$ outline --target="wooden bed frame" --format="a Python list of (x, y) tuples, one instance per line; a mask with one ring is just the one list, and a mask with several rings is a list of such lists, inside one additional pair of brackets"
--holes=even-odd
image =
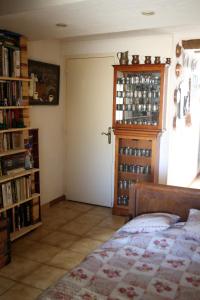
[(130, 189), (130, 213), (132, 217), (142, 214), (146, 213), (161, 212), (171, 213), (176, 214), (180, 216), (182, 221), (184, 221), (188, 218), (189, 209), (192, 208), (200, 209), (200, 189), (195, 189), (180, 187), (165, 185), (156, 184), (148, 183), (138, 183), (131, 186)]

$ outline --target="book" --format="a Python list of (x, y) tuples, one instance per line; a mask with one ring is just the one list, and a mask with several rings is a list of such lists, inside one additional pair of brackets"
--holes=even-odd
[(2, 188), (2, 192), (3, 206), (4, 208), (8, 206), (7, 199), (7, 190), (6, 183), (3, 183), (1, 187)]
[(15, 77), (20, 77), (20, 51), (21, 50), (18, 49), (14, 50), (13, 55), (13, 72)]
[[(24, 154), (20, 154), (16, 155), (5, 157), (2, 158), (2, 171), (4, 175), (11, 175), (12, 171), (11, 174), (9, 171), (15, 170), (20, 168), (24, 168), (24, 158), (25, 158)], [(20, 171), (22, 170), (17, 170)]]
[(3, 44), (4, 43), (0, 42), (0, 76), (4, 75), (3, 74)]
[(0, 208), (3, 208), (3, 201), (2, 190), (0, 190)]
[(20, 179), (16, 179), (15, 182), (16, 196), (16, 201), (19, 202), (20, 200)]
[(3, 46), (4, 52), (3, 50), (4, 55), (3, 58), (4, 62), (3, 67), (4, 67), (3, 72), (3, 76), (4, 76), (8, 77), (9, 75), (9, 61), (8, 48), (4, 47)]
[(31, 211), (31, 203), (29, 202), (27, 203), (25, 203), (24, 206), (24, 225), (27, 226), (31, 225), (32, 220)]
[(27, 176), (25, 177), (26, 181), (26, 198), (30, 198), (32, 194), (31, 189), (31, 176)]
[(0, 176), (4, 175), (3, 174), (2, 169), (2, 159), (0, 159)]
[(17, 194), (15, 180), (12, 180), (11, 182), (12, 196), (13, 204), (17, 202)]
[(0, 152), (1, 154), (4, 150), (3, 143), (3, 135), (4, 134), (0, 133)]
[(7, 151), (8, 149), (7, 136), (7, 134), (3, 134), (3, 151)]
[(7, 200), (7, 205), (12, 205), (13, 203), (12, 199), (12, 195), (11, 182), (10, 181), (6, 183), (6, 190), (7, 196), (6, 194)]
[(0, 110), (0, 129), (3, 129), (3, 123), (4, 121), (3, 116), (3, 112), (4, 111)]
[(15, 149), (19, 149), (23, 148), (23, 134), (20, 132), (13, 132), (12, 135), (12, 148)]

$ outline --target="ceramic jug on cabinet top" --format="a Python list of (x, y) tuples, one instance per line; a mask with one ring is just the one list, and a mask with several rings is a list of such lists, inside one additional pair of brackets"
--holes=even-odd
[(128, 65), (128, 51), (124, 51), (126, 52), (119, 52), (117, 53), (117, 57), (119, 61), (119, 64), (122, 65)]
[(147, 64), (151, 64), (151, 56), (145, 56), (145, 62), (143, 63)]
[(132, 64), (139, 64), (139, 55), (132, 55)]

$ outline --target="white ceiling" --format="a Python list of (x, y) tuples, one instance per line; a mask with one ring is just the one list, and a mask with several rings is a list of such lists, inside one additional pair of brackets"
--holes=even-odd
[[(172, 32), (174, 29), (179, 30), (189, 27), (195, 27), (200, 28), (200, 0), (0, 0), (0, 28), (18, 32), (25, 35), (31, 40), (50, 39), (52, 38), (63, 39), (103, 34), (114, 34), (118, 33), (151, 30), (167, 32)], [(140, 13), (145, 10), (151, 10), (155, 11), (155, 15), (151, 16), (144, 16)], [(57, 23), (65, 23), (69, 25), (65, 28), (59, 28), (54, 25)]]

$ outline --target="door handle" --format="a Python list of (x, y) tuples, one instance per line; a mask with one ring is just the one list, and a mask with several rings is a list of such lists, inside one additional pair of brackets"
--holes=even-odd
[(113, 128), (109, 127), (108, 128), (108, 132), (102, 132), (101, 135), (106, 135), (108, 138), (108, 144), (111, 144), (111, 129)]

